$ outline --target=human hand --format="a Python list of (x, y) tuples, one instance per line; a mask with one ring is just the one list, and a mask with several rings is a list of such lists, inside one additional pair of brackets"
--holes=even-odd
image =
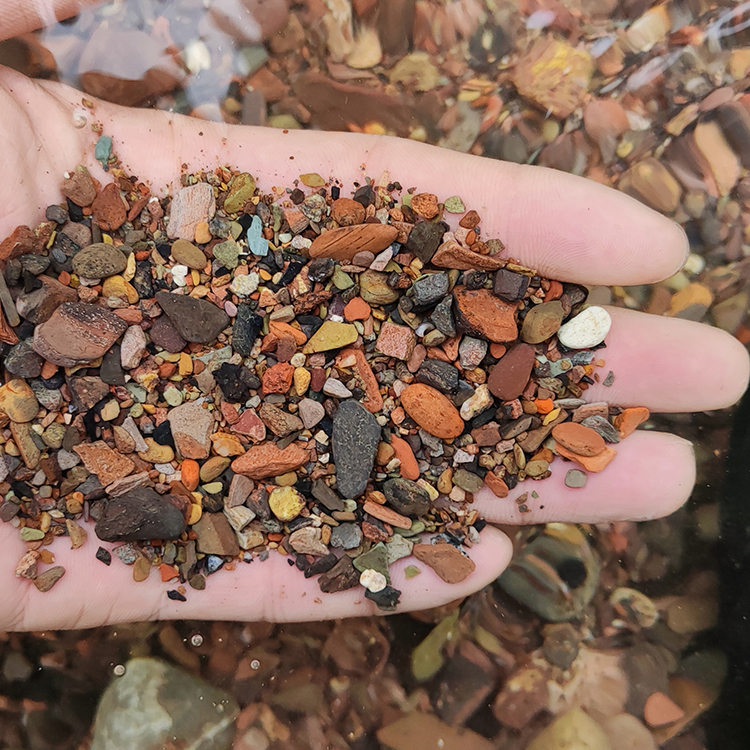
[[(130, 110), (98, 102), (90, 112), (81, 106), (83, 94), (61, 85), (31, 82), (10, 71), (0, 72), (0, 142), (4, 143), (5, 163), (0, 188), (0, 237), (5, 237), (19, 224), (36, 225), (49, 204), (59, 202), (60, 174), (83, 162), (103, 184), (110, 180), (94, 160), (92, 122), (100, 123), (129, 172), (150, 183), (155, 192), (177, 181), (182, 166), (189, 171), (226, 164), (253, 172), (262, 188), (289, 184), (304, 172), (336, 175), (346, 187), (388, 169), (394, 178), (444, 197), (454, 193), (482, 214), (485, 234), (502, 238), (513, 257), (552, 278), (588, 284), (630, 285), (657, 281), (679, 270), (688, 252), (684, 235), (675, 224), (620, 193), (562, 173), (480, 159), (401, 140), (338, 133), (292, 132), (227, 126), (146, 110)], [(129, 568), (116, 563), (107, 569), (93, 557), (98, 542), (92, 532), (85, 547), (72, 552), (62, 540), (51, 549), (68, 573), (52, 591), (42, 594), (12, 573), (24, 549), (16, 530), (0, 523), (0, 579), (6, 602), (0, 613), (0, 630), (84, 627), (130, 620), (182, 618), (293, 620), (321, 619), (374, 613), (376, 607), (356, 590), (321, 597), (315, 579), (305, 580), (281, 555), (212, 576), (205, 591), (189, 596), (186, 604), (169, 600), (157, 575), (135, 585)], [(612, 308), (612, 326), (603, 355), (616, 377), (613, 387), (592, 386), (585, 394), (588, 401), (605, 400), (623, 406), (645, 405), (653, 411), (672, 412), (707, 410), (731, 405), (744, 391), (748, 375), (747, 354), (741, 345), (722, 331), (689, 322)], [(671, 512), (687, 499), (695, 479), (691, 444), (673, 435), (639, 432), (618, 446), (618, 457), (603, 474), (591, 475), (585, 488), (572, 490), (563, 486), (563, 470), (533, 485), (540, 498), (530, 513), (520, 514), (513, 498), (528, 489), (521, 485), (502, 501), (486, 490), (475, 496), (476, 505), (487, 520), (507, 525), (550, 521), (589, 522), (655, 518)], [(446, 585), (430, 570), (404, 584), (405, 559), (392, 566), (394, 585), (403, 591), (400, 611), (432, 607), (464, 596), (492, 581), (508, 563), (512, 545), (504, 535), (488, 526), (469, 553), (478, 567), (460, 584)], [(74, 113), (87, 114), (87, 126), (73, 127)]]

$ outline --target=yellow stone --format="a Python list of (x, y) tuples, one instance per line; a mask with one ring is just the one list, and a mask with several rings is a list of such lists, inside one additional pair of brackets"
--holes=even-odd
[(211, 435), (211, 439), (213, 444), (213, 450), (218, 456), (225, 457), (242, 455), (245, 451), (244, 446), (235, 436), (224, 433), (216, 433)]
[(229, 465), (231, 459), (221, 456), (213, 456), (206, 461), (200, 468), (199, 474), (201, 482), (205, 483), (209, 483), (218, 477)]
[(188, 518), (188, 525), (192, 525), (198, 522), (202, 515), (202, 509), (201, 505), (197, 504), (191, 504), (189, 509)]
[(295, 390), (298, 396), (301, 396), (305, 394), (309, 386), (311, 379), (311, 375), (309, 371), (302, 367), (297, 367), (294, 372), (293, 381)]
[(13, 421), (19, 423), (29, 422), (34, 419), (39, 410), (39, 404), (30, 386), (23, 379), (13, 379), (0, 388), (0, 411), (4, 413)]
[(204, 221), (197, 223), (195, 234), (195, 242), (198, 244), (205, 244), (211, 241), (211, 235), (208, 223)]
[(324, 322), (303, 348), (303, 353), (309, 354), (337, 349), (346, 346), (355, 342), (358, 334), (355, 326), (350, 324), (328, 320)]
[(270, 493), (269, 502), (270, 509), (279, 520), (283, 522), (288, 522), (297, 517), (305, 506), (305, 500), (301, 493), (292, 487), (277, 487)]
[(147, 437), (145, 440), (148, 449), (144, 452), (139, 452), (138, 455), (141, 459), (151, 463), (170, 463), (174, 458), (174, 451), (171, 446), (158, 444), (153, 438)]
[(185, 376), (191, 374), (193, 371), (193, 362), (191, 356), (185, 352), (182, 352), (180, 355), (178, 368), (180, 376)]
[(126, 299), (129, 304), (136, 304), (139, 299), (138, 293), (135, 289), (123, 276), (116, 275), (108, 278), (103, 282), (102, 289), (102, 296), (106, 298), (111, 297)]
[(120, 412), (120, 405), (116, 400), (112, 399), (105, 404), (105, 405), (100, 411), (100, 418), (104, 421), (112, 421), (118, 417)]
[(129, 253), (127, 260), (127, 264), (125, 269), (122, 274), (125, 281), (130, 282), (134, 277), (136, 269), (136, 261), (134, 253)]
[(292, 486), (296, 484), (297, 478), (297, 474), (294, 472), (288, 472), (284, 474), (274, 478), (275, 483), (282, 487), (287, 487)]
[(675, 317), (689, 308), (695, 306), (698, 312), (707, 310), (711, 305), (713, 301), (713, 296), (710, 290), (702, 284), (696, 282), (689, 284), (678, 291), (672, 297), (668, 314)]
[(453, 472), (451, 468), (449, 467), (442, 472), (437, 481), (437, 488), (440, 493), (445, 494), (449, 494), (452, 488), (452, 480)]
[(744, 78), (750, 68), (750, 48), (742, 48), (731, 51), (728, 67), (730, 75), (736, 80)]

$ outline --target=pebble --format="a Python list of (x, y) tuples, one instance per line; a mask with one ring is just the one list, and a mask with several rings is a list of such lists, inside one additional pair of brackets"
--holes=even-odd
[(87, 207), (91, 205), (96, 197), (97, 192), (93, 179), (87, 169), (83, 166), (79, 166), (71, 173), (67, 174), (61, 184), (60, 189), (63, 196), (70, 199), (72, 202), (81, 207)]
[(271, 491), (268, 502), (271, 510), (276, 517), (283, 522), (289, 522), (296, 518), (306, 506), (305, 497), (297, 490), (292, 487), (277, 487)]
[(386, 588), (387, 584), (387, 579), (381, 572), (371, 569), (365, 569), (360, 576), (359, 583), (370, 592), (379, 592)]
[(371, 316), (371, 306), (360, 297), (355, 297), (347, 303), (344, 309), (344, 317), (348, 322), (352, 322), (356, 320), (366, 320)]
[(580, 456), (596, 456), (602, 453), (606, 447), (604, 440), (596, 431), (582, 424), (570, 422), (565, 422), (555, 426), (552, 430), (552, 436), (560, 446)]
[(484, 340), (478, 339), (468, 336), (463, 336), (459, 345), (459, 357), (461, 366), (466, 370), (477, 368), (484, 358), (488, 350), (488, 342)]
[(265, 443), (260, 445), (250, 447), (243, 455), (235, 459), (231, 465), (232, 471), (256, 479), (277, 476), (296, 469), (304, 463), (309, 460), (308, 452), (293, 443), (283, 449), (279, 449), (275, 444)]
[(93, 304), (65, 302), (54, 311), (48, 320), (37, 327), (34, 334), (33, 346), (35, 351), (45, 359), (59, 366), (70, 367), (87, 363), (102, 357), (127, 328), (127, 324), (111, 312)]
[(235, 533), (226, 516), (222, 513), (203, 513), (200, 518), (192, 527), (196, 535), (196, 548), (198, 552), (208, 555), (229, 556), (233, 557), (239, 554), (240, 548)]
[(262, 403), (258, 410), (258, 415), (275, 436), (283, 438), (303, 429), (304, 425), (301, 419), (295, 415), (289, 413), (269, 403)]
[(463, 420), (468, 421), (480, 414), (493, 405), (493, 398), (488, 386), (489, 385), (483, 384), (477, 387), (474, 392), (462, 405), (459, 413)]
[(337, 487), (339, 494), (346, 498), (356, 498), (364, 492), (374, 465), (375, 456), (382, 429), (375, 417), (360, 404), (352, 399), (341, 403), (333, 419), (332, 440), (333, 459), (336, 465)]
[(434, 570), (437, 575), (448, 584), (458, 583), (466, 579), (476, 568), (474, 562), (451, 544), (415, 544), (413, 548), (412, 553), (418, 560)]
[(247, 172), (234, 175), (224, 202), (224, 209), (226, 213), (232, 214), (241, 212), (247, 201), (251, 199), (255, 193), (256, 185), (254, 178)]
[(136, 368), (147, 353), (147, 343), (145, 334), (143, 330), (140, 326), (134, 325), (127, 328), (122, 340), (120, 350), (120, 358), (122, 369), (129, 370)]
[(309, 253), (311, 258), (325, 257), (340, 261), (352, 259), (359, 252), (366, 251), (376, 254), (381, 252), (395, 241), (398, 235), (398, 231), (395, 227), (378, 223), (368, 223), (341, 227), (329, 230), (321, 234), (313, 240)]
[(421, 487), (414, 481), (403, 478), (394, 478), (386, 481), (383, 485), (383, 490), (387, 503), (402, 515), (410, 517), (418, 517), (426, 514), (430, 506), (430, 497), (426, 490)]
[(237, 313), (235, 320), (232, 326), (232, 348), (244, 357), (250, 356), (251, 352), (263, 325), (263, 318), (251, 309), (249, 305), (242, 304), (238, 306)]
[(631, 407), (624, 410), (614, 418), (614, 426), (616, 427), (621, 438), (627, 437), (634, 432), (637, 427), (649, 419), (650, 413), (648, 409), (644, 407)]
[(409, 416), (421, 427), (432, 435), (447, 440), (457, 437), (463, 432), (464, 422), (455, 406), (447, 397), (433, 387), (419, 383), (410, 385), (402, 392), (401, 397), (402, 406)]
[(306, 429), (311, 429), (317, 425), (325, 416), (325, 409), (322, 404), (306, 397), (299, 402), (299, 414)]
[(423, 310), (435, 304), (445, 297), (449, 290), (449, 281), (448, 274), (443, 272), (424, 275), (415, 281), (410, 291), (411, 296), (416, 310)]
[(604, 417), (600, 415), (593, 415), (582, 420), (581, 424), (594, 430), (603, 437), (606, 442), (615, 444), (620, 442), (621, 438), (619, 433), (615, 427)]
[(399, 299), (399, 292), (388, 285), (388, 274), (376, 272), (369, 269), (359, 276), (360, 289), (360, 295), (369, 305), (379, 306), (391, 304)]
[(89, 279), (101, 279), (118, 274), (125, 270), (127, 263), (127, 258), (123, 252), (113, 245), (105, 243), (96, 243), (80, 250), (72, 259), (73, 271), (80, 276)]
[(229, 286), (230, 290), (235, 294), (241, 297), (246, 297), (251, 295), (258, 289), (260, 282), (260, 275), (254, 271), (245, 275), (241, 275), (235, 276)]
[(33, 342), (30, 338), (18, 343), (9, 350), (5, 356), (4, 363), (5, 370), (9, 373), (19, 378), (27, 378), (29, 379), (37, 377), (41, 374), (43, 360), (33, 349)]
[(171, 203), (169, 223), (167, 229), (167, 236), (171, 239), (184, 239), (192, 242), (195, 238), (197, 224), (211, 219), (215, 212), (215, 200), (212, 186), (206, 183), (197, 183), (193, 185), (181, 188), (174, 196)]
[[(365, 217), (365, 209), (363, 205), (357, 201), (347, 198), (339, 198), (333, 202), (331, 209), (331, 213), (334, 220), (342, 226), (351, 226), (355, 224), (363, 224)], [(355, 264), (364, 267), (368, 267), (370, 263), (362, 263), (355, 255), (354, 260)], [(374, 259), (374, 254), (368, 253), (372, 256), (370, 260)], [(369, 251), (360, 251), (363, 253)]]
[(181, 295), (161, 291), (156, 293), (156, 299), (159, 305), (169, 318), (182, 338), (189, 342), (206, 344), (213, 343), (221, 332), (229, 325), (230, 319), (222, 309), (204, 299), (197, 299)]
[(553, 336), (560, 328), (564, 315), (564, 310), (562, 304), (558, 299), (551, 302), (545, 302), (531, 308), (524, 319), (521, 331), (521, 339), (528, 344), (539, 344)]
[(356, 341), (358, 334), (356, 327), (351, 324), (327, 320), (320, 327), (305, 345), (302, 350), (304, 354), (312, 354), (318, 352), (322, 352), (340, 348), (350, 345)]
[(458, 388), (459, 376), (458, 370), (452, 364), (436, 359), (426, 359), (422, 364), (416, 374), (416, 380), (447, 394), (455, 393)]
[(603, 342), (611, 327), (611, 318), (608, 312), (602, 307), (592, 306), (580, 313), (560, 327), (557, 336), (560, 343), (568, 349), (584, 349), (596, 346)]
[(575, 469), (571, 469), (566, 474), (564, 480), (565, 487), (574, 488), (581, 488), (585, 487), (587, 480), (587, 475), (582, 471)]
[(393, 256), (393, 251), (392, 247), (388, 247), (377, 255), (369, 267), (374, 271), (383, 272), (392, 258)]
[(679, 706), (666, 695), (660, 692), (655, 692), (650, 695), (646, 701), (644, 708), (644, 718), (647, 724), (652, 727), (658, 727), (675, 723), (684, 717), (685, 713)]
[(105, 486), (130, 474), (134, 467), (133, 462), (125, 456), (113, 450), (104, 441), (100, 440), (89, 443), (82, 443), (74, 446), (73, 450), (81, 459), (88, 470), (99, 477), (101, 484)]
[(522, 394), (528, 384), (535, 361), (535, 353), (533, 348), (527, 344), (521, 343), (509, 350), (498, 362), (490, 372), (487, 384), (492, 394), (501, 400), (508, 401), (516, 398)]
[(342, 523), (332, 529), (331, 534), (330, 543), (332, 547), (340, 549), (349, 550), (358, 548), (362, 542), (363, 535), (360, 526), (356, 523)]
[(587, 750), (612, 750), (608, 738), (601, 726), (585, 712), (579, 708), (575, 708), (557, 717), (527, 745), (527, 750)]
[(35, 418), (39, 410), (39, 403), (33, 390), (24, 380), (14, 379), (0, 387), (0, 411), (7, 415), (11, 421), (18, 423), (29, 422)]
[(34, 586), (41, 592), (47, 592), (53, 588), (64, 575), (67, 570), (61, 566), (55, 566), (39, 574), (34, 580)]
[(309, 526), (290, 533), (289, 539), (289, 545), (293, 550), (299, 554), (315, 555), (323, 557), (329, 553), (328, 546), (322, 542), (322, 529)]
[(454, 289), (453, 293), (455, 302), (456, 322), (459, 329), (473, 336), (482, 337), (492, 342), (501, 343), (516, 340), (518, 331), (515, 319), (515, 306), (501, 300), (486, 289), (470, 290), (460, 286)]
[(233, 240), (228, 240), (214, 246), (212, 251), (215, 259), (225, 268), (229, 270), (233, 270), (238, 266), (239, 260), (240, 246)]
[(395, 324), (390, 321), (385, 321), (382, 326), (376, 344), (376, 350), (385, 355), (402, 360), (407, 360), (411, 357), (417, 342), (416, 333), (409, 327)]
[(351, 558), (345, 555), (329, 570), (320, 575), (318, 581), (320, 588), (323, 593), (333, 593), (350, 589), (358, 585), (360, 574), (354, 566)]
[(201, 271), (206, 267), (207, 259), (203, 251), (191, 242), (185, 239), (178, 239), (172, 244), (171, 251), (172, 255), (177, 263), (196, 270)]
[(324, 384), (323, 388), (323, 392), (327, 395), (339, 398), (348, 398), (352, 396), (352, 392), (339, 380), (334, 378), (329, 377)]
[(495, 295), (508, 302), (515, 302), (523, 299), (528, 288), (530, 279), (528, 276), (513, 272), (506, 269), (501, 269), (496, 272), (493, 284), (493, 291)]
[(190, 402), (175, 407), (170, 410), (167, 417), (176, 449), (183, 458), (198, 459), (204, 459), (209, 456), (211, 445), (210, 437), (214, 427), (214, 419), (213, 414), (196, 402)]
[(177, 539), (185, 531), (186, 525), (185, 513), (186, 503), (185, 499), (177, 495), (160, 495), (150, 488), (140, 487), (127, 494), (109, 499), (105, 505), (95, 528), (97, 537), (103, 541), (111, 542), (120, 541), (137, 541), (155, 539)]

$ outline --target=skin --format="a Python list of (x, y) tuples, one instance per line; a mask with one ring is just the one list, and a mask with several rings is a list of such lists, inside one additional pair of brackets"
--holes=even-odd
[[(155, 111), (127, 109), (96, 101), (91, 113), (81, 109), (82, 93), (58, 84), (31, 81), (11, 71), (0, 69), (0, 141), (3, 145), (3, 178), (0, 182), (0, 237), (5, 237), (19, 224), (37, 225), (47, 204), (59, 202), (60, 175), (83, 162), (103, 184), (110, 179), (93, 159), (95, 136), (89, 127), (74, 128), (74, 113), (83, 111), (111, 137), (125, 167), (160, 194), (176, 183), (182, 166), (189, 171), (229, 165), (252, 172), (262, 189), (290, 185), (301, 173), (314, 172), (341, 179), (346, 187), (389, 170), (393, 178), (445, 198), (455, 193), (482, 215), (484, 236), (502, 238), (514, 258), (553, 278), (583, 283), (632, 285), (660, 281), (680, 269), (688, 254), (687, 238), (675, 223), (622, 194), (598, 184), (555, 171), (483, 159), (397, 139), (341, 133), (287, 132), (211, 123)], [(132, 571), (115, 560), (109, 569), (93, 557), (98, 544), (91, 526), (86, 547), (72, 552), (61, 539), (51, 549), (67, 573), (52, 591), (41, 595), (29, 581), (15, 578), (13, 571), (25, 548), (15, 529), (0, 523), (0, 587), (5, 601), (0, 609), (0, 630), (79, 628), (126, 621), (179, 618), (296, 621), (374, 614), (378, 610), (358, 591), (322, 596), (314, 579), (306, 580), (280, 555), (212, 575), (204, 592), (189, 591), (187, 603), (171, 602), (156, 572), (145, 583), (133, 584)], [(730, 335), (705, 325), (612, 308), (613, 326), (602, 355), (617, 377), (611, 389), (596, 385), (585, 392), (588, 401), (606, 400), (623, 406), (644, 405), (657, 413), (722, 409), (736, 402), (747, 386), (749, 366), (746, 350)], [(641, 431), (620, 444), (615, 461), (601, 475), (591, 475), (585, 488), (571, 491), (562, 484), (568, 466), (557, 463), (549, 480), (523, 484), (502, 501), (484, 489), (475, 501), (486, 520), (502, 524), (527, 524), (551, 521), (595, 523), (658, 518), (672, 512), (688, 499), (696, 476), (692, 444), (674, 435)], [(403, 590), (401, 611), (433, 607), (462, 597), (488, 584), (505, 569), (511, 554), (511, 540), (489, 525), (469, 553), (477, 568), (463, 583), (449, 586), (423, 565), (421, 575), (406, 582), (402, 570), (414, 560), (403, 560), (392, 567), (393, 585)], [(35, 17), (20, 0), (0, 0), (0, 35), (13, 36), (50, 21), (55, 3), (37, 1), (46, 9)], [(519, 514), (512, 498), (533, 488), (539, 495), (526, 514)], [(74, 13), (76, 3), (57, 3), (56, 18)]]

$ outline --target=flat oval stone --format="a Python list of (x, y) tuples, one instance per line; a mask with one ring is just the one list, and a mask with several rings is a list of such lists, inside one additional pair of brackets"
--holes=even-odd
[(560, 300), (542, 303), (530, 309), (526, 315), (521, 330), (521, 337), (526, 343), (537, 344), (547, 340), (559, 330), (564, 316), (564, 310)]
[(134, 490), (122, 496), (109, 499), (96, 526), (95, 530), (99, 539), (110, 542), (121, 541), (137, 541), (155, 539), (177, 539), (185, 531), (186, 525), (185, 508), (186, 500), (176, 495), (160, 495), (150, 488), (143, 487)]
[(454, 404), (444, 395), (434, 388), (424, 384), (418, 383), (407, 386), (401, 394), (402, 405), (406, 412), (416, 423), (430, 434), (443, 439), (449, 439), (457, 437), (463, 432), (464, 422)]
[(581, 349), (590, 348), (603, 342), (611, 327), (611, 317), (603, 307), (593, 306), (584, 310), (562, 326), (557, 333), (559, 342), (568, 349)]
[(177, 263), (199, 271), (205, 267), (207, 259), (203, 251), (187, 240), (181, 239), (177, 239), (173, 244), (171, 248), (172, 255)]
[(430, 495), (414, 481), (403, 478), (395, 478), (386, 481), (383, 486), (383, 492), (389, 505), (403, 515), (411, 517), (418, 517), (427, 513), (430, 506)]
[(363, 493), (374, 465), (376, 451), (381, 433), (381, 428), (375, 417), (360, 404), (350, 399), (341, 403), (333, 419), (332, 444), (333, 457), (337, 470), (337, 491), (344, 498), (354, 499)]
[(499, 360), (490, 373), (487, 383), (492, 395), (505, 401), (517, 398), (527, 386), (535, 361), (535, 352), (533, 347), (525, 343), (521, 343), (510, 350)]
[(604, 439), (594, 430), (579, 423), (565, 422), (554, 427), (552, 431), (553, 438), (564, 448), (580, 456), (595, 456), (601, 454), (606, 448)]
[(456, 322), (460, 330), (473, 336), (484, 338), (496, 343), (502, 343), (515, 340), (517, 336), (516, 309), (515, 305), (505, 302), (497, 297), (488, 289), (471, 290), (459, 285), (453, 291), (455, 306)]
[(72, 264), (74, 272), (83, 278), (98, 279), (105, 278), (120, 273), (125, 270), (127, 263), (127, 257), (118, 248), (106, 243), (95, 243), (81, 250), (73, 257)]
[(159, 291), (156, 296), (157, 302), (172, 322), (180, 335), (188, 342), (207, 344), (212, 343), (230, 322), (229, 316), (222, 310), (212, 303), (203, 299), (198, 299), (163, 291)]

